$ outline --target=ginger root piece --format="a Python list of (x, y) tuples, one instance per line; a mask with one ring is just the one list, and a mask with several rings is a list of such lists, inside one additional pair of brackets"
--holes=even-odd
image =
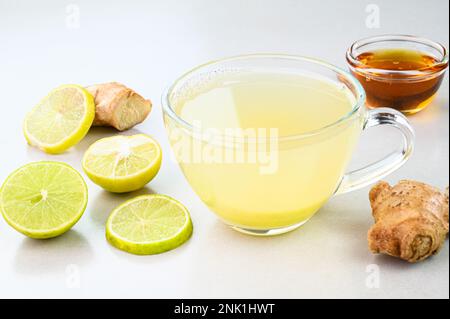
[(132, 90), (121, 84), (113, 82), (114, 83), (108, 83), (90, 86), (86, 88), (94, 97), (96, 106), (96, 114), (93, 126), (111, 126), (120, 131), (127, 130), (144, 121), (150, 113), (152, 106), (151, 102), (145, 99)]
[(392, 187), (387, 182), (381, 182), (374, 186), (370, 193), (370, 200), (376, 224), (370, 230), (368, 234), (369, 248), (373, 253), (382, 253), (397, 257), (412, 263), (421, 261), (439, 252), (449, 232), (449, 195), (433, 187), (423, 183), (405, 180)]

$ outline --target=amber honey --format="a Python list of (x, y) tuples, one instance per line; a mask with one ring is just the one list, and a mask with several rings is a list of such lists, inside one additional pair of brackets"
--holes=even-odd
[(388, 107), (396, 109), (406, 114), (413, 114), (423, 109), (430, 104), (437, 92), (442, 82), (448, 64), (443, 64), (442, 61), (431, 55), (422, 52), (409, 49), (381, 49), (362, 53), (348, 61), (352, 72), (362, 84), (366, 91), (367, 95), (367, 104), (369, 108)]

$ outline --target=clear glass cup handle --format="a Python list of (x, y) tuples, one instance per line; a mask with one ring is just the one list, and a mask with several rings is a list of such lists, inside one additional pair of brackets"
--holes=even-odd
[(384, 108), (380, 108), (369, 111), (368, 117), (363, 130), (373, 127), (387, 125), (397, 128), (403, 134), (403, 144), (402, 148), (393, 152), (379, 161), (357, 170), (351, 172), (345, 175), (336, 194), (343, 194), (365, 187), (378, 181), (400, 168), (409, 158), (413, 154), (414, 146), (415, 134), (413, 129), (409, 122), (404, 115), (394, 109)]

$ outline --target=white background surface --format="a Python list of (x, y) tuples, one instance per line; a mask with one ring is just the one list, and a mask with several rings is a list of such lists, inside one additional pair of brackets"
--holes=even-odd
[[(153, 100), (154, 109), (149, 120), (135, 130), (153, 135), (162, 145), (166, 156), (160, 174), (145, 190), (129, 195), (110, 195), (89, 182), (90, 202), (83, 219), (69, 232), (60, 238), (46, 241), (34, 241), (16, 233), (0, 219), (0, 297), (134, 297), (157, 298), (290, 298), (339, 297), (366, 298), (449, 297), (449, 265), (448, 242), (440, 255), (420, 264), (412, 265), (387, 257), (370, 255), (367, 247), (366, 234), (372, 222), (366, 189), (332, 199), (312, 220), (299, 230), (277, 238), (253, 238), (236, 233), (219, 222), (192, 192), (176, 165), (172, 160), (161, 118), (160, 98), (163, 88), (182, 72), (208, 60), (236, 54), (259, 52), (276, 52), (315, 56), (345, 68), (344, 53), (354, 40), (374, 34), (406, 33), (419, 35), (443, 42), (448, 47), (449, 4), (447, 0), (417, 1), (354, 0), (350, 1), (278, 0), (98, 1), (24, 1), (0, 0), (0, 137), (1, 149), (0, 182), (16, 168), (31, 161), (48, 160), (66, 161), (81, 171), (81, 155), (94, 140), (114, 134), (112, 130), (94, 129), (78, 147), (61, 156), (49, 156), (27, 146), (21, 132), (21, 124), (26, 112), (53, 88), (64, 83), (90, 84), (116, 80), (124, 83)], [(127, 254), (110, 247), (104, 238), (104, 225), (109, 212), (117, 205), (132, 196), (151, 192), (164, 193), (179, 199), (190, 209), (195, 225), (195, 234), (187, 244), (177, 250), (158, 256), (139, 257)], [(393, 182), (405, 178), (418, 179), (443, 188), (449, 184), (449, 145), (448, 82), (447, 78), (437, 100), (430, 108), (410, 119), (417, 132), (417, 149), (411, 161), (387, 180)], [(385, 129), (375, 129), (365, 135), (353, 165), (359, 166), (382, 156), (395, 146), (396, 133)], [(366, 28), (366, 5), (376, 3), (381, 9), (380, 29)], [(379, 265), (380, 287), (372, 290), (366, 284), (371, 264)], [(79, 9), (79, 25), (74, 24), (69, 14)], [(79, 274), (79, 285), (72, 285), (73, 274)]]

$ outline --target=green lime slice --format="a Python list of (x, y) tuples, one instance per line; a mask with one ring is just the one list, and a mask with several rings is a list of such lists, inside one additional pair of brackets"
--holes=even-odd
[(87, 186), (79, 173), (67, 164), (56, 162), (36, 162), (22, 167), (10, 175), (4, 183), (0, 192), (0, 210), (6, 222), (16, 230), (32, 238), (43, 239), (56, 237), (68, 231), (81, 217), (86, 209), (88, 198)]
[(193, 225), (188, 210), (179, 202), (165, 195), (143, 195), (126, 202), (114, 210), (107, 221), (106, 230), (106, 235), (107, 239), (112, 245), (121, 250), (138, 255), (150, 255), (162, 253), (176, 248), (183, 244), (191, 237), (193, 230)]

